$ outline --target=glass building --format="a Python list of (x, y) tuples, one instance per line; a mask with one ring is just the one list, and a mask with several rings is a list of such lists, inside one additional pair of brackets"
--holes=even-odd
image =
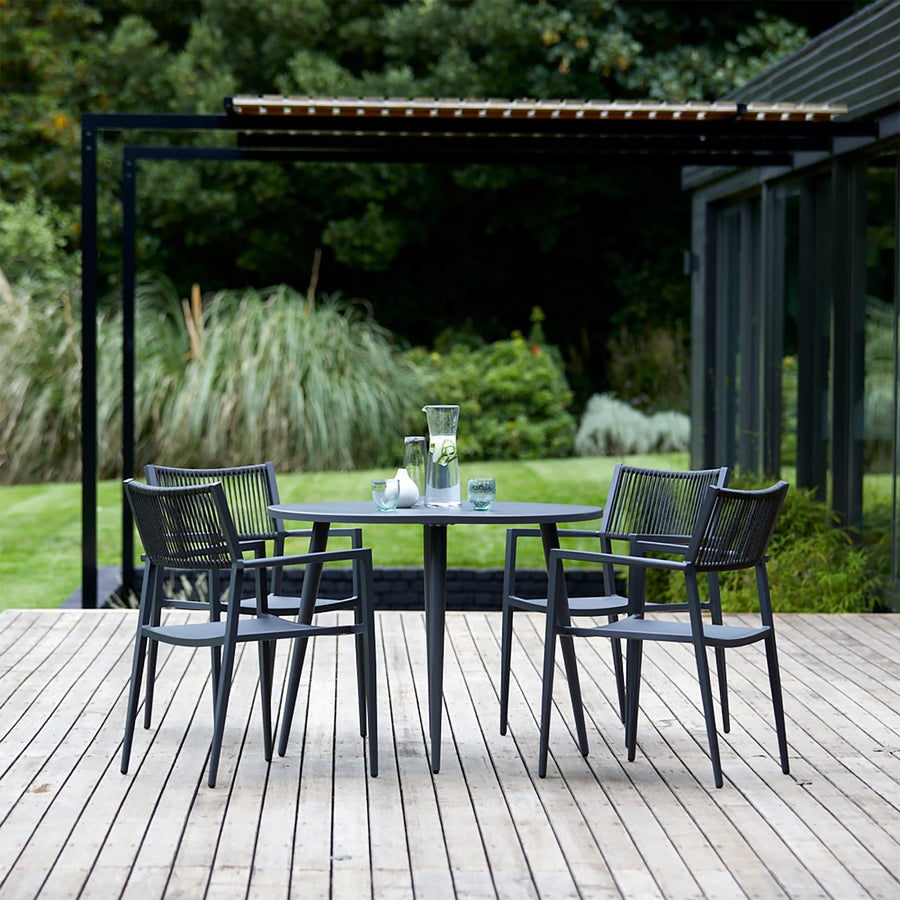
[(900, 1), (877, 0), (735, 92), (729, 100), (846, 104), (846, 120), (874, 122), (873, 137), (835, 138), (831, 152), (795, 152), (789, 165), (745, 169), (707, 166), (683, 169), (682, 184), (692, 195), (692, 250), (687, 264), (692, 277), (692, 465), (730, 465), (742, 472), (784, 477), (799, 486), (814, 489), (859, 540), (874, 540), (886, 579), (884, 606), (900, 611), (900, 361), (898, 354), (900, 253), (898, 249), (900, 134)]

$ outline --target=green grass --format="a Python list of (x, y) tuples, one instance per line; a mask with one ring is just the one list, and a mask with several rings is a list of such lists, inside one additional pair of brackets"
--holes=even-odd
[[(0, 608), (51, 608), (60, 606), (81, 584), (81, 483), (0, 486)], [(497, 480), (498, 500), (583, 503), (603, 505), (616, 457), (503, 462), (467, 463), (461, 466), (462, 483), (476, 475), (493, 475)], [(386, 471), (361, 470), (353, 472), (281, 474), (277, 477), (282, 501), (368, 499), (370, 480)], [(503, 567), (505, 527), (487, 525), (452, 529), (448, 541), (448, 564), (452, 567)], [(380, 528), (367, 527), (363, 541), (372, 548), (376, 566), (422, 566), (422, 536), (420, 526)], [(98, 490), (98, 566), (118, 566), (121, 562), (121, 487), (117, 481), (102, 481)], [(629, 463), (660, 468), (683, 468), (689, 464), (685, 454), (627, 457)], [(519, 554), (522, 566), (542, 566), (542, 555), (539, 540)]]
[[(81, 584), (81, 484), (77, 483), (0, 486), (0, 608), (58, 608)], [(499, 500), (604, 504), (614, 464), (618, 457), (472, 463), (461, 464), (461, 480), (480, 475), (493, 475), (497, 480)], [(391, 469), (338, 472), (282, 473), (278, 478), (282, 501), (370, 499), (369, 486), (372, 477), (394, 474)], [(449, 567), (503, 568), (506, 526), (468, 525), (451, 529), (448, 544)], [(364, 530), (364, 542), (372, 547), (376, 566), (422, 566), (422, 539), (421, 526), (393, 526), (386, 528), (371, 525)], [(98, 565), (118, 567), (121, 563), (121, 487), (118, 481), (102, 481), (98, 490)], [(865, 482), (866, 509), (889, 508), (891, 482), (889, 477), (867, 475)], [(657, 454), (622, 457), (622, 461), (654, 468), (688, 468), (687, 454)], [(520, 542), (519, 564), (528, 567), (543, 567), (540, 540)], [(790, 588), (793, 603), (818, 611), (822, 610), (824, 582), (819, 581), (819, 588), (804, 600), (792, 594), (807, 594), (808, 588)], [(831, 572), (827, 562), (820, 559), (812, 569), (814, 579), (838, 577), (842, 571)], [(793, 482), (793, 470), (784, 470), (783, 477)], [(829, 543), (818, 549), (826, 553)], [(137, 555), (141, 544), (135, 538)]]

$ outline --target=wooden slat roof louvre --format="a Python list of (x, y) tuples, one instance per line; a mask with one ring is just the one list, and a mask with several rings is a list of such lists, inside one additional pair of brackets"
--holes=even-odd
[(830, 122), (847, 112), (847, 106), (840, 104), (763, 103), (743, 103), (732, 101), (669, 103), (650, 101), (552, 100), (356, 98), (345, 97), (325, 98), (321, 97), (264, 95), (226, 98), (226, 109), (236, 116), (277, 116), (355, 118), (401, 118), (424, 119), (460, 118), (525, 120), (532, 119), (596, 120), (613, 119), (704, 121), (725, 120), (780, 122)]
[(628, 163), (657, 159), (684, 164), (717, 164), (733, 166), (790, 165), (793, 152), (829, 150), (835, 135), (873, 136), (874, 124), (846, 120), (847, 107), (843, 104), (732, 101), (669, 103), (650, 101), (553, 99), (367, 98), (264, 95), (225, 97), (226, 118), (238, 133), (239, 146), (246, 150), (295, 152), (307, 159), (320, 158), (392, 161), (507, 162), (519, 161), (605, 163), (613, 159)]

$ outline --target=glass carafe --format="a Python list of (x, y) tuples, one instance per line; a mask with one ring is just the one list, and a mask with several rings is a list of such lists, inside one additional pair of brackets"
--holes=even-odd
[(459, 406), (451, 406), (429, 405), (422, 408), (427, 418), (429, 437), (429, 448), (426, 461), (425, 486), (425, 505), (431, 507), (446, 507), (461, 505), (460, 481), (456, 434), (459, 414)]

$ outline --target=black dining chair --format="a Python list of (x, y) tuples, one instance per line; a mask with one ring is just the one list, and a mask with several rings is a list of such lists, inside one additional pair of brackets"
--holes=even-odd
[[(693, 531), (708, 485), (725, 486), (730, 470), (726, 467), (697, 470), (661, 470), (618, 464), (614, 468), (599, 530), (568, 529), (559, 531), (560, 539), (583, 538), (598, 539), (600, 552), (611, 553), (614, 542), (627, 542), (634, 533), (651, 534), (686, 543)], [(515, 528), (507, 531), (502, 608), (501, 647), (500, 734), (507, 731), (514, 611), (547, 612), (548, 597), (527, 597), (517, 592), (516, 584), (517, 544), (520, 538), (540, 536), (539, 530)], [(602, 563), (603, 592), (597, 595), (568, 597), (564, 615), (571, 618), (606, 616), (611, 623), (627, 612), (629, 587), (626, 593), (620, 591), (615, 568), (611, 563)], [(577, 669), (570, 637), (562, 635), (561, 642), (581, 752), (587, 756), (587, 739)], [(620, 717), (624, 723), (626, 716), (625, 678), (620, 642), (612, 641), (612, 650)], [(727, 732), (729, 725), (724, 653), (716, 655)], [(704, 607), (710, 609), (714, 621), (722, 622), (717, 590), (711, 590)], [(647, 610), (679, 611), (688, 608), (686, 603), (655, 603), (646, 604)]]
[[(212, 685), (214, 716), (208, 784), (215, 787), (237, 644), (254, 641), (258, 646), (265, 759), (271, 761), (274, 743), (271, 711), (275, 642), (281, 639), (309, 639), (319, 635), (351, 635), (362, 640), (364, 664), (357, 677), (366, 681), (360, 692), (365, 695), (371, 776), (378, 774), (374, 615), (371, 601), (373, 594), (371, 549), (359, 548), (276, 557), (258, 556), (245, 557), (246, 547), (241, 544), (222, 484), (216, 483), (178, 487), (148, 486), (129, 479), (123, 484), (145, 552), (146, 565), (141, 594), (120, 771), (127, 773), (139, 703), (143, 668), (148, 649), (160, 643), (191, 647), (208, 647), (221, 650), (221, 665)], [(282, 567), (335, 562), (350, 563), (357, 570), (361, 616), (352, 624), (302, 624), (268, 611), (268, 571)], [(224, 618), (176, 624), (162, 623), (162, 607), (172, 604), (162, 598), (162, 583), (168, 572), (227, 571), (229, 588), (223, 606)], [(241, 591), (245, 571), (254, 574), (256, 586), (254, 615), (243, 614)], [(206, 607), (191, 600), (176, 601), (181, 608)]]
[[(268, 506), (280, 502), (274, 465), (268, 462), (230, 467), (208, 468), (188, 468), (149, 464), (144, 468), (147, 484), (163, 486), (187, 486), (217, 481), (222, 485), (242, 548), (259, 556), (283, 556), (287, 539), (310, 538), (312, 529), (286, 529), (283, 519), (269, 517)], [(282, 567), (275, 567), (270, 578), (272, 590), (267, 599), (269, 613), (295, 617), (299, 611), (300, 596), (286, 593)], [(355, 566), (351, 571), (351, 592), (343, 597), (316, 596), (315, 613), (321, 613), (349, 609), (354, 611), (357, 623), (361, 621), (360, 591)], [(217, 620), (221, 614), (221, 573), (214, 570), (207, 573), (211, 619)], [(358, 699), (360, 732), (364, 737), (366, 721), (363, 669), (363, 647), (361, 635), (357, 641), (356, 654), (360, 692)], [(147, 666), (147, 699), (144, 713), (148, 720), (152, 712), (152, 685), (156, 669), (156, 647), (152, 645)], [(334, 528), (329, 531), (329, 538), (348, 538), (351, 548), (362, 548), (362, 531), (358, 528)], [(246, 595), (240, 602), (240, 612), (252, 615), (256, 613), (256, 598)], [(214, 678), (218, 672), (219, 648), (213, 648)]]
[[(539, 776), (546, 776), (557, 637), (602, 637), (626, 642), (626, 746), (630, 762), (635, 759), (643, 645), (652, 641), (689, 643), (693, 645), (715, 784), (721, 788), (723, 781), (707, 654), (708, 646), (718, 651), (764, 642), (782, 772), (789, 773), (784, 714), (772, 608), (767, 571), (767, 552), (789, 485), (782, 481), (764, 490), (748, 491), (708, 486), (698, 519), (686, 547), (680, 542), (670, 543), (656, 535), (633, 534), (628, 555), (558, 549), (550, 552), (550, 600), (546, 618), (539, 760)], [(562, 562), (576, 560), (628, 566), (638, 584), (629, 593), (628, 617), (612, 623), (593, 627), (568, 624), (565, 593), (555, 589), (565, 574)], [(759, 605), (759, 626), (704, 622), (698, 576), (754, 569)], [(683, 572), (689, 621), (645, 618), (644, 573), (647, 568)]]

